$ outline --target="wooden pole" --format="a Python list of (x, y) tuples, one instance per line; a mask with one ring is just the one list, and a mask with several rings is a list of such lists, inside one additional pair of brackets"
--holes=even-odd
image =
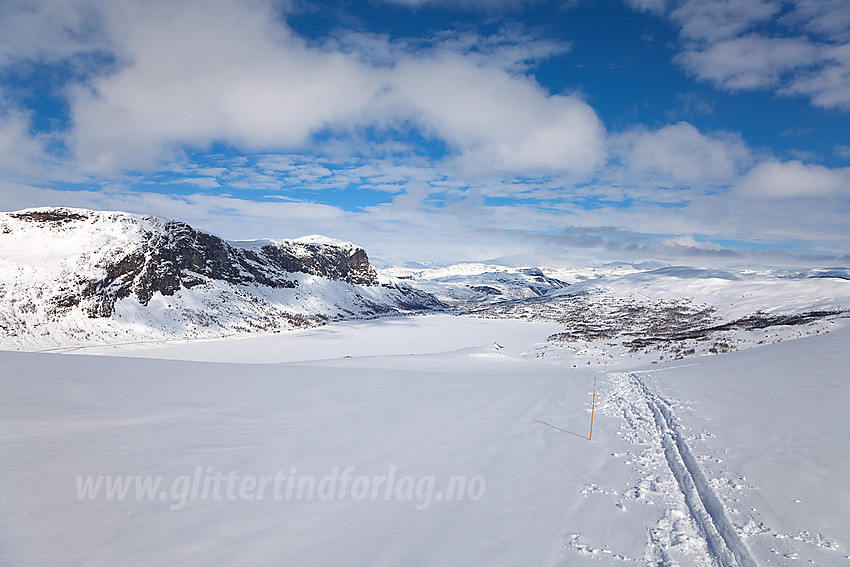
[(592, 440), (593, 421), (595, 410), (595, 398), (597, 378), (595, 376), (594, 381), (594, 386), (592, 402), (592, 410), (590, 428), (589, 440)]

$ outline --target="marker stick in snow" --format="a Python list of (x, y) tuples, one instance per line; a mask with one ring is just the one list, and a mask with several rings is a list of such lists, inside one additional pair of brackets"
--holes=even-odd
[(592, 440), (592, 435), (593, 421), (595, 410), (595, 398), (597, 378), (595, 376), (594, 381), (594, 386), (592, 402), (592, 410), (590, 428), (589, 440)]

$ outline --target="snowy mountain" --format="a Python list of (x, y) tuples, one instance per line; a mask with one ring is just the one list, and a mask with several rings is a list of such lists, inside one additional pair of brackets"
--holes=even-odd
[(456, 308), (473, 307), (508, 300), (524, 299), (542, 296), (569, 286), (567, 282), (546, 275), (541, 269), (536, 267), (516, 268), (489, 264), (467, 263), (444, 267), (423, 269), (393, 268), (382, 270), (382, 274), (404, 281), (408, 281), (418, 289), (434, 294), (443, 302)]
[(211, 337), (254, 330), (274, 331), (336, 320), (415, 312), (440, 306), (435, 297), (399, 282), (380, 282), (363, 249), (355, 245), (314, 235), (294, 240), (265, 240), (230, 243), (181, 222), (119, 212), (102, 212), (64, 208), (40, 208), (0, 214), (0, 347), (38, 347), (169, 338)]

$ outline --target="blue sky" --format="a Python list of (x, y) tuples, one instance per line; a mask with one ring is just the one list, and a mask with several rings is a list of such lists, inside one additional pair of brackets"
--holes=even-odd
[(0, 4), (0, 209), (61, 205), (150, 213), (184, 220), (228, 238), (291, 237), (317, 232), (363, 244), (378, 263), (492, 261), (516, 264), (570, 265), (619, 261), (712, 265), (848, 265), (850, 217), (850, 5), (844, 0), (392, 0), (305, 2), (298, 0), (6, 0)]

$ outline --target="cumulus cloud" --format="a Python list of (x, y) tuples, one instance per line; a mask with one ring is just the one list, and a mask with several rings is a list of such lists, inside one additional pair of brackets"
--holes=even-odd
[(250, 151), (304, 151), (313, 147), (317, 133), (332, 132), (336, 141), (350, 139), (349, 152), (364, 150), (357, 133), (364, 128), (405, 131), (412, 128), (449, 147), (448, 160), (469, 173), (563, 171), (584, 176), (603, 161), (604, 129), (594, 110), (575, 95), (548, 94), (526, 75), (517, 72), (529, 58), (541, 58), (565, 47), (546, 42), (535, 48), (511, 40), (479, 50), (465, 49), (456, 36), (431, 49), (412, 51), (375, 35), (368, 41), (384, 45), (382, 61), (360, 52), (356, 41), (310, 45), (291, 31), (268, 2), (222, 0), (181, 2), (116, 0), (97, 4), (117, 65), (68, 89), (73, 128), (67, 140), (83, 169), (94, 175), (144, 169), (180, 156), (185, 148), (204, 151), (217, 142)]
[(0, 171), (4, 176), (11, 177), (27, 176), (41, 162), (43, 154), (43, 147), (29, 132), (29, 121), (25, 115), (17, 112), (7, 112), (0, 115)]
[[(411, 260), (442, 263), (507, 258), (522, 263), (521, 259), (534, 257), (536, 262), (553, 265), (595, 264), (615, 260), (666, 260), (694, 258), (700, 264), (725, 265), (769, 260), (751, 255), (746, 245), (719, 245), (715, 241), (768, 242), (805, 241), (824, 251), (846, 251), (848, 210), (846, 202), (822, 195), (818, 197), (754, 198), (734, 192), (706, 194), (681, 206), (669, 207), (657, 202), (641, 202), (625, 208), (613, 202), (586, 208), (566, 198), (559, 202), (492, 204), (478, 195), (475, 206), (464, 206), (466, 193), (448, 195), (427, 181), (411, 182), (393, 201), (350, 211), (335, 206), (294, 199), (260, 199), (198, 193), (184, 195), (144, 192), (118, 186), (109, 191), (62, 191), (0, 182), (0, 211), (40, 205), (65, 205), (153, 214), (183, 220), (229, 239), (284, 238), (317, 232), (360, 243), (378, 262), (399, 265)], [(804, 259), (782, 254), (769, 259), (780, 264), (829, 262), (835, 255)]]
[(0, 5), (0, 66), (19, 61), (46, 63), (64, 60), (76, 55), (108, 49), (108, 38), (100, 32), (98, 12), (86, 3), (75, 0), (4, 0)]
[(30, 113), (19, 108), (5, 99), (3, 92), (0, 88), (0, 180), (11, 182), (24, 182), (59, 178), (72, 179), (79, 177), (71, 172), (65, 171), (60, 161), (53, 157), (47, 149), (56, 137), (48, 133), (33, 133)]
[(821, 52), (823, 63), (819, 68), (801, 73), (785, 88), (780, 92), (787, 94), (808, 96), (814, 105), (826, 108), (833, 108), (850, 109), (850, 42), (839, 46), (821, 48)]
[(793, 10), (782, 17), (781, 21), (788, 25), (799, 25), (808, 33), (816, 36), (820, 36), (830, 39), (846, 40), (850, 39), (850, 13), (846, 0), (795, 0)]
[(806, 68), (820, 60), (821, 56), (819, 49), (806, 39), (765, 37), (754, 34), (724, 40), (709, 44), (705, 47), (688, 49), (675, 58), (699, 78), (710, 81), (721, 88), (732, 91), (772, 87), (788, 72)]
[(349, 56), (308, 47), (279, 23), (270, 6), (221, 0), (209, 2), (134, 2), (119, 0), (109, 4), (103, 13), (121, 64), (119, 71), (102, 75), (71, 89), (72, 142), (83, 166), (95, 172), (148, 167), (173, 157), (184, 146), (205, 149), (218, 141), (251, 150), (293, 148), (304, 144), (311, 134), (329, 124), (353, 120), (375, 97), (381, 86), (379, 79)]
[(796, 160), (787, 162), (771, 161), (761, 163), (748, 172), (736, 185), (735, 189), (739, 194), (750, 197), (773, 199), (806, 198), (814, 198), (834, 196), (850, 197), (850, 168), (833, 169), (818, 165), (808, 165)]
[(727, 182), (733, 179), (750, 158), (750, 151), (739, 136), (722, 132), (707, 135), (700, 132), (692, 125), (686, 122), (680, 122), (652, 131), (641, 127), (623, 134), (613, 142), (623, 162), (630, 174), (638, 174), (641, 178), (650, 173), (654, 177), (680, 183), (698, 183)]
[(399, 63), (393, 73), (393, 86), (399, 105), (407, 108), (405, 112), (428, 132), (445, 140), (459, 151), (458, 164), (465, 170), (474, 172), (492, 170), (522, 173), (528, 171), (565, 171), (586, 175), (601, 163), (604, 153), (604, 128), (592, 108), (576, 96), (548, 95), (530, 79), (508, 75), (499, 69), (469, 65), (462, 57), (447, 55), (431, 59), (412, 59)]
[(674, 59), (697, 78), (710, 82), (720, 89), (731, 91), (759, 89), (773, 89), (780, 95), (808, 97), (813, 105), (826, 108), (850, 109), (850, 4), (842, 0), (795, 0), (791, 2), (776, 0), (685, 0), (671, 5), (643, 0), (626, 0), (627, 4), (640, 9), (650, 9), (659, 14), (665, 14), (679, 30), (680, 50)]
[(670, 18), (679, 25), (681, 36), (689, 40), (705, 41), (709, 43), (735, 36), (748, 29), (755, 24), (773, 17), (781, 8), (781, 2), (776, 0), (687, 0), (670, 13)]
[(710, 241), (699, 241), (689, 234), (665, 239), (658, 243), (657, 247), (660, 255), (670, 257), (723, 257), (730, 258), (741, 257), (741, 253), (735, 250)]

